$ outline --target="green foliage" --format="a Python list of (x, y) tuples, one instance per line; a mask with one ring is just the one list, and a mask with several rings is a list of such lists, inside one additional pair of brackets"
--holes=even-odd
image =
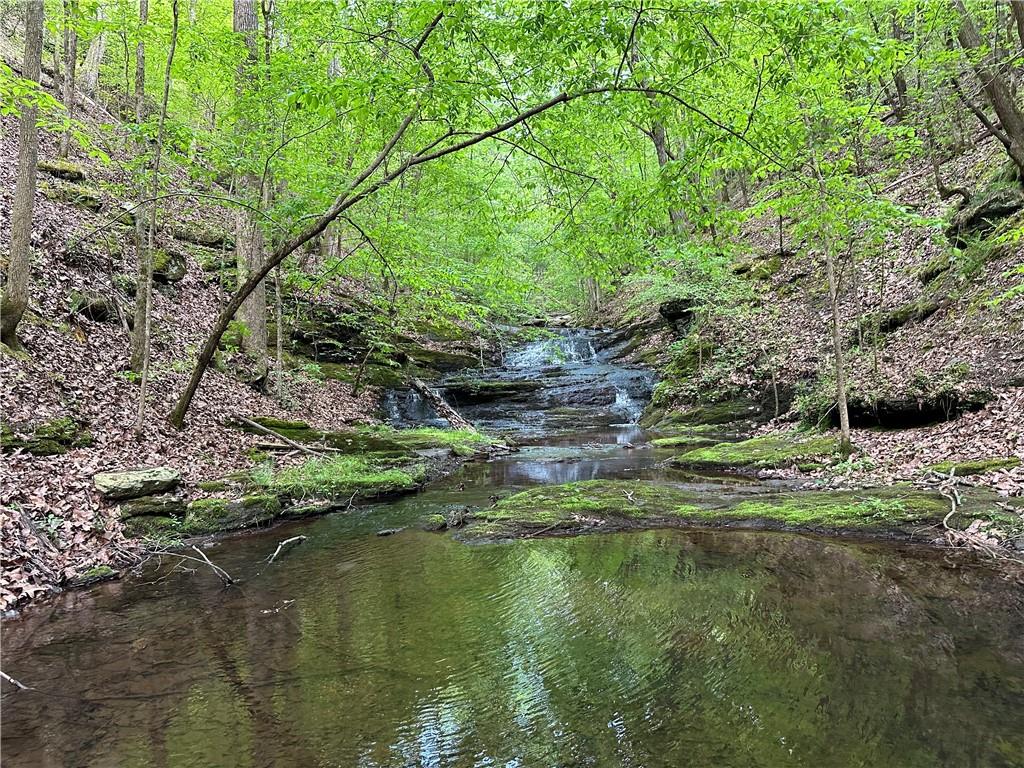
[(371, 455), (343, 455), (311, 459), (298, 466), (286, 468), (275, 473), (268, 467), (261, 467), (254, 471), (253, 478), (255, 483), (273, 493), (297, 498), (314, 497), (337, 497), (359, 493), (370, 495), (410, 490), (421, 484), (425, 477), (425, 469), (422, 464), (399, 469), (391, 465), (394, 461)]

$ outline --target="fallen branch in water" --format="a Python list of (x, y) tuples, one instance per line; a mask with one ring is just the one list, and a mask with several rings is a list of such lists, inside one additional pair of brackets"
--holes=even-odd
[(203, 561), (213, 569), (214, 573), (219, 577), (226, 586), (234, 583), (234, 579), (222, 568), (213, 563), (205, 554), (204, 552), (195, 545), (192, 545), (192, 549), (199, 554)]
[(19, 690), (35, 690), (35, 689), (25, 685), (18, 680), (5, 673), (0, 670), (0, 678), (1, 678), (16, 686)]
[(272, 564), (284, 547), (294, 543), (298, 543), (304, 541), (307, 537), (303, 535), (299, 535), (284, 540), (279, 543), (273, 554), (266, 559), (267, 564)]

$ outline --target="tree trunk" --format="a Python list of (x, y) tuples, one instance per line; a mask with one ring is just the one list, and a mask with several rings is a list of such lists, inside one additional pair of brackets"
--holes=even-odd
[[(95, 98), (98, 89), (100, 68), (105, 56), (107, 32), (102, 29), (90, 43), (85, 59), (82, 81), (82, 90), (91, 98)], [(106, 18), (104, 8), (102, 4), (97, 7), (96, 15), (98, 21), (103, 22)]]
[(422, 381), (413, 377), (410, 381), (411, 387), (427, 401), (441, 417), (448, 421), (452, 428), (477, 432), (476, 428), (438, 394), (432, 390)]
[[(172, 0), (172, 23), (171, 36), (164, 76), (162, 96), (153, 162), (152, 183), (152, 199), (149, 208), (147, 239), (147, 251), (152, 254), (156, 225), (156, 216), (157, 208), (155, 200), (159, 197), (160, 187), (160, 167), (164, 137), (164, 132), (171, 79), (171, 70), (176, 48), (179, 17), (178, 0)], [(142, 435), (145, 422), (145, 415), (151, 353), (150, 346), (150, 326), (152, 318), (152, 309), (151, 305), (153, 274), (152, 259), (148, 259), (148, 264), (145, 301), (147, 305), (146, 318), (147, 325), (143, 334), (143, 359), (138, 410), (135, 431), (137, 436)]]
[[(1008, 154), (1024, 176), (1024, 117), (1012, 96), (1008, 84), (1000, 74), (995, 63), (987, 55), (971, 63), (988, 99), (997, 114), (1003, 130), (1009, 139)], [(965, 51), (976, 53), (984, 45), (962, 0), (953, 0), (953, 4), (960, 15), (961, 23), (958, 30), (958, 40)]]
[[(135, 307), (130, 366), (135, 373), (142, 372), (148, 341), (150, 300), (149, 287), (152, 281), (152, 257), (148, 240), (146, 208), (147, 187), (145, 173), (140, 170), (137, 191), (138, 204), (135, 213), (135, 240), (137, 264)], [(146, 155), (147, 147), (141, 129), (145, 119), (145, 48), (141, 30), (148, 21), (148, 0), (139, 0), (139, 37), (136, 47), (135, 98), (135, 119), (137, 130), (136, 149), (140, 163)]]
[[(241, 306), (240, 317), (247, 330), (242, 339), (243, 350), (256, 361), (259, 375), (265, 372), (267, 352), (266, 287), (261, 282)], [(262, 266), (265, 244), (259, 213), (251, 208), (240, 209), (237, 219), (236, 255), (239, 283), (242, 283)], [(239, 67), (236, 92), (241, 96), (256, 76), (259, 57), (258, 41), (259, 23), (255, 0), (233, 0), (233, 28), (235, 33), (243, 35), (247, 50), (246, 58)], [(239, 184), (241, 195), (254, 206), (261, 206), (264, 200), (262, 177), (251, 171), (245, 171)], [(252, 132), (256, 127), (243, 120), (238, 128), (240, 134)]]
[[(19, 121), (19, 138), (18, 171), (10, 216), (11, 234), (10, 251), (5, 284), (0, 295), (0, 342), (13, 349), (20, 347), (16, 332), (17, 327), (28, 305), (31, 264), (30, 244), (33, 214), (38, 152), (37, 106), (35, 100), (23, 105)], [(37, 84), (40, 78), (43, 30), (43, 0), (25, 0), (25, 47), (21, 77)]]
[[(64, 19), (65, 23), (64, 42), (65, 77), (63, 87), (63, 99), (69, 121), (74, 120), (75, 110), (75, 95), (77, 56), (77, 32), (74, 25), (77, 21), (78, 9), (78, 0), (64, 0)], [(62, 135), (59, 147), (59, 157), (65, 160), (68, 156), (71, 140), (71, 128), (70, 123), (65, 129)]]
[(835, 361), (836, 391), (837, 404), (840, 420), (840, 451), (845, 458), (852, 452), (852, 445), (847, 398), (847, 388), (841, 318), (839, 308), (838, 284), (832, 243), (826, 243), (825, 247), (826, 267), (830, 300), (833, 349)]
[(1021, 46), (1024, 47), (1024, 0), (1010, 0), (1009, 4)]

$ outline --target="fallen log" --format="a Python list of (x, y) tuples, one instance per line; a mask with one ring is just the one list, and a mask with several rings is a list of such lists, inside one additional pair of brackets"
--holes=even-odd
[(416, 378), (412, 378), (409, 385), (418, 393), (434, 408), (438, 415), (447, 420), (454, 429), (476, 432), (476, 428), (436, 392), (428, 387), (424, 382)]

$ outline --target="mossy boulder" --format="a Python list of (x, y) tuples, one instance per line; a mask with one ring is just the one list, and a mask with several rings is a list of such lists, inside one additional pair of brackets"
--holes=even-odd
[(938, 301), (930, 297), (922, 297), (890, 311), (882, 313), (871, 313), (861, 319), (855, 332), (852, 340), (855, 344), (862, 335), (867, 338), (871, 338), (876, 328), (879, 333), (884, 334), (891, 333), (908, 324), (922, 322), (939, 310), (940, 306)]
[(970, 236), (983, 236), (992, 232), (1003, 220), (1024, 208), (1024, 190), (1017, 182), (998, 182), (992, 184), (989, 188), (977, 194), (970, 202), (955, 213), (946, 231), (948, 238), (960, 247), (966, 245)]
[(802, 469), (812, 469), (836, 462), (840, 457), (839, 441), (832, 436), (795, 433), (768, 435), (737, 442), (725, 442), (684, 453), (668, 460), (672, 466), (694, 470), (741, 471), (791, 467), (795, 466)]
[(669, 448), (677, 449), (684, 448), (689, 450), (716, 445), (721, 441), (710, 437), (702, 436), (691, 433), (685, 433), (669, 437), (657, 438), (650, 441), (653, 447), (662, 449)]
[(441, 531), (447, 529), (447, 520), (445, 516), (441, 514), (432, 514), (425, 517), (421, 523), (420, 527), (424, 530), (431, 531)]
[(949, 270), (953, 264), (949, 252), (943, 252), (933, 258), (917, 271), (917, 276), (922, 284), (927, 284)]
[(103, 205), (102, 193), (99, 188), (56, 179), (46, 182), (39, 182), (38, 191), (50, 200), (76, 206), (94, 212), (99, 212)]
[(722, 425), (757, 419), (762, 415), (762, 410), (760, 405), (752, 400), (745, 398), (736, 398), (712, 403), (692, 405), (682, 409), (666, 413), (662, 420), (662, 424), (669, 424), (690, 426), (699, 425)]
[(187, 264), (185, 256), (179, 252), (172, 250), (156, 249), (153, 253), (153, 278), (157, 283), (168, 284), (181, 281), (185, 276), (187, 269)]
[(35, 426), (3, 424), (0, 428), (0, 445), (7, 453), (20, 449), (37, 456), (61, 455), (72, 449), (91, 446), (93, 439), (91, 434), (82, 424), (68, 417), (61, 417)]
[(234, 237), (228, 232), (212, 225), (195, 222), (178, 222), (173, 224), (168, 228), (168, 232), (174, 239), (208, 248), (223, 249), (230, 249), (234, 247)]
[[(921, 535), (921, 529), (941, 522), (949, 510), (949, 502), (938, 493), (903, 485), (857, 490), (796, 492), (763, 494), (748, 498), (714, 497), (648, 481), (617, 481), (599, 480), (536, 488), (504, 498), (490, 508), (475, 513), (474, 522), (464, 535), (468, 538), (496, 538), (605, 531), (644, 527), (732, 527), (837, 533), (848, 533), (906, 537)], [(967, 501), (966, 513), (957, 520), (956, 525), (968, 525), (974, 519), (1008, 522), (1008, 516), (993, 510), (990, 500), (980, 498)]]
[(173, 518), (183, 516), (186, 511), (186, 504), (184, 500), (169, 494), (144, 496), (124, 501), (119, 508), (119, 514), (122, 519), (140, 516), (156, 516)]
[(98, 292), (89, 290), (74, 290), (69, 294), (71, 314), (76, 314), (93, 321), (104, 322), (116, 316), (117, 311), (114, 299)]
[(182, 519), (177, 517), (169, 517), (155, 515), (133, 516), (124, 521), (123, 530), (128, 537), (168, 543), (180, 540), (182, 536)]
[(262, 494), (246, 496), (235, 500), (215, 498), (195, 500), (188, 505), (184, 521), (181, 528), (183, 534), (194, 535), (235, 530), (257, 526), (271, 521), (281, 513), (281, 503), (277, 496)]
[(106, 498), (114, 500), (131, 499), (170, 491), (180, 483), (180, 476), (177, 470), (165, 467), (147, 468), (97, 473), (93, 478), (94, 484), (99, 492)]
[(40, 159), (37, 164), (38, 171), (63, 180), (75, 182), (85, 180), (86, 174), (84, 167), (71, 161), (64, 159), (55, 158), (53, 159)]
[(115, 569), (107, 565), (98, 565), (87, 569), (68, 580), (66, 586), (73, 588), (78, 588), (88, 586), (117, 578), (119, 574)]
[(1017, 457), (992, 457), (961, 461), (945, 461), (925, 467), (926, 471), (932, 471), (947, 475), (951, 473), (958, 477), (982, 474), (998, 470), (1014, 468), (1022, 463), (1021, 459)]

